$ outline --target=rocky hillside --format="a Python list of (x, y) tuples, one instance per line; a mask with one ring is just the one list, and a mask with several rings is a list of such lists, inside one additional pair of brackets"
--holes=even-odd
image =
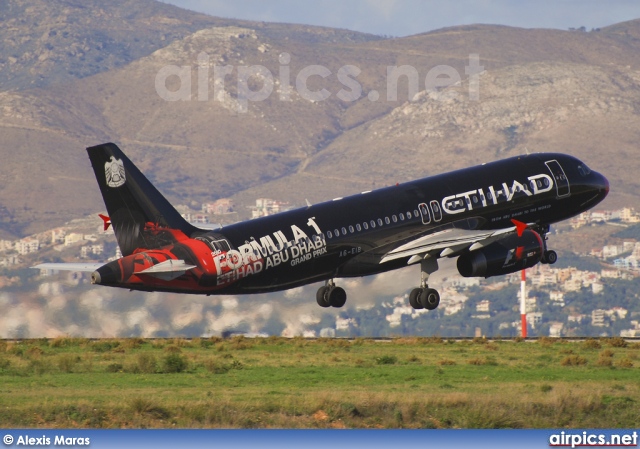
[[(0, 158), (0, 236), (28, 234), (103, 208), (84, 148), (105, 141), (117, 142), (174, 203), (200, 202), (233, 195), (240, 204), (249, 204), (262, 195), (302, 205), (306, 197), (313, 202), (529, 151), (560, 151), (574, 154), (607, 175), (613, 184), (607, 208), (628, 205), (640, 209), (637, 146), (640, 129), (640, 21), (632, 21), (589, 33), (477, 25), (452, 28), (399, 39), (385, 39), (360, 33), (307, 26), (230, 21), (189, 12), (154, 1), (77, 2), (69, 0), (10, 0), (0, 5)], [(239, 69), (260, 65), (272, 73), (273, 91), (264, 101), (246, 101), (243, 107)], [(167, 66), (190, 67), (191, 90), (185, 99), (168, 102), (158, 94), (157, 76)], [(312, 101), (295, 87), (298, 74), (312, 64), (328, 68), (328, 76), (312, 75), (308, 80), (309, 91), (327, 90), (331, 95), (325, 101)], [(425, 92), (425, 76), (438, 65), (449, 65), (461, 75), (459, 83)], [(419, 82), (419, 93), (410, 92), (406, 77), (399, 79), (397, 89), (388, 90), (388, 66), (413, 66)], [(483, 69), (474, 92), (465, 70), (471, 54), (477, 54)], [(362, 90), (352, 92), (338, 76), (341, 68), (350, 65), (361, 71), (350, 76)], [(257, 92), (269, 83), (264, 74), (247, 78), (247, 88)], [(223, 82), (214, 80), (214, 66), (229, 66), (233, 69)], [(177, 91), (181, 85), (176, 76), (161, 78), (167, 91)], [(281, 98), (287, 83), (291, 88), (286, 102)], [(206, 53), (208, 65), (197, 58)]]

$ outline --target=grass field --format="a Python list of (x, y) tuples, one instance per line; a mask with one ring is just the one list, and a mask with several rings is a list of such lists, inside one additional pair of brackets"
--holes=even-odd
[(0, 427), (183, 428), (475, 428), (636, 427), (640, 419), (640, 345), (616, 338), (570, 342), (542, 338), (536, 342), (475, 340), (454, 342), (435, 338), (400, 338), (389, 341), (325, 339), (312, 340), (275, 338), (255, 339), (233, 338), (148, 340), (138, 339), (91, 340), (70, 338), (0, 342)]

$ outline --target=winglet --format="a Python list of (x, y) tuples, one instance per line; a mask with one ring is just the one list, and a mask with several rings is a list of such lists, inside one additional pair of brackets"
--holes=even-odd
[(511, 218), (511, 222), (515, 225), (518, 237), (521, 237), (524, 231), (528, 228), (527, 224), (517, 220)]
[(104, 228), (102, 229), (106, 232), (111, 224), (111, 222), (110, 217), (106, 216), (102, 214), (98, 214), (99, 216), (103, 221)]

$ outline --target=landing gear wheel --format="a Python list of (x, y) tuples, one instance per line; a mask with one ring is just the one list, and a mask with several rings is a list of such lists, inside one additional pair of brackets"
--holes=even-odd
[(409, 301), (411, 306), (415, 309), (422, 309), (424, 308), (420, 302), (419, 299), (420, 293), (421, 293), (423, 289), (419, 288), (415, 288), (410, 292), (409, 297)]
[(420, 293), (419, 297), (419, 301), (422, 306), (428, 310), (433, 310), (438, 307), (440, 301), (440, 297), (438, 292), (435, 289), (427, 288)]
[(347, 297), (346, 293), (344, 289), (340, 287), (334, 287), (329, 290), (328, 297), (328, 302), (332, 307), (339, 308), (343, 307), (346, 302)]
[(545, 251), (543, 254), (543, 259), (544, 263), (549, 264), (553, 264), (557, 262), (558, 258), (557, 253), (552, 250), (548, 250), (550, 251)]
[(329, 287), (325, 286), (323, 286), (318, 289), (316, 296), (316, 298), (318, 305), (324, 308), (328, 308), (331, 305), (328, 300), (328, 293)]

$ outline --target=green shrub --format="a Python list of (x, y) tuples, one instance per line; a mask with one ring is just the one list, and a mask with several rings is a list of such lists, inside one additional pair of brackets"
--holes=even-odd
[(397, 357), (395, 356), (384, 355), (384, 356), (377, 357), (375, 360), (377, 364), (382, 365), (391, 365), (396, 363), (397, 361)]
[(628, 358), (624, 358), (620, 360), (616, 363), (617, 368), (618, 367), (627, 368), (632, 368), (633, 366), (633, 362)]
[(587, 361), (584, 357), (577, 355), (569, 355), (562, 360), (561, 363), (562, 366), (577, 366), (586, 365)]
[(230, 368), (227, 365), (220, 362), (215, 359), (209, 359), (205, 361), (204, 365), (206, 369), (210, 372), (214, 374), (224, 374), (228, 372)]
[(110, 373), (122, 372), (123, 368), (123, 365), (120, 363), (111, 363), (106, 367), (106, 371)]
[(627, 342), (624, 338), (620, 337), (611, 337), (606, 340), (606, 342), (609, 346), (623, 348), (627, 347), (628, 343)]
[(600, 349), (601, 345), (599, 341), (595, 339), (591, 338), (589, 338), (582, 343), (583, 347), (587, 349)]
[(438, 361), (437, 364), (443, 366), (447, 365), (448, 366), (456, 365), (456, 363), (454, 360), (448, 359), (442, 359)]
[(51, 366), (43, 361), (41, 360), (32, 360), (27, 367), (25, 371), (33, 373), (37, 375), (41, 375), (52, 371)]
[(139, 372), (149, 374), (155, 373), (157, 370), (157, 362), (156, 358), (153, 354), (145, 353), (140, 353), (137, 357), (137, 367)]
[(119, 345), (119, 342), (115, 341), (103, 340), (98, 341), (93, 341), (90, 345), (92, 351), (101, 353), (104, 352), (108, 352)]
[(178, 353), (170, 353), (165, 356), (164, 361), (164, 372), (169, 373), (179, 373), (184, 371), (188, 368), (188, 363), (185, 357)]
[(73, 369), (80, 357), (69, 354), (63, 354), (58, 357), (57, 363), (59, 368), (62, 372), (69, 373), (73, 372)]

